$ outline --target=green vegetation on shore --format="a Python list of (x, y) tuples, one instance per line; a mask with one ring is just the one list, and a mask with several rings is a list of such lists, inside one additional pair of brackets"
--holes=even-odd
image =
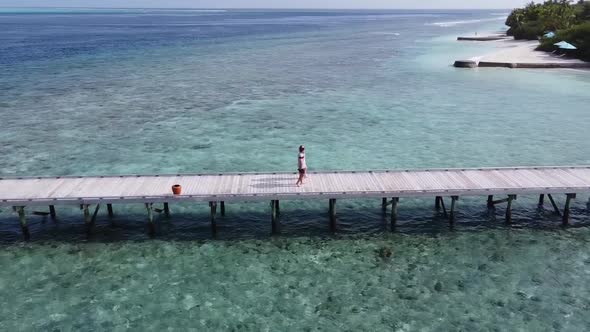
[[(532, 40), (541, 38), (540, 50), (552, 51), (558, 48), (552, 44), (562, 41), (566, 41), (577, 47), (578, 49), (567, 53), (590, 62), (590, 1), (581, 1), (574, 3), (568, 0), (548, 0), (543, 3), (537, 3), (531, 2), (524, 8), (520, 8), (513, 10), (506, 20), (506, 25), (510, 27), (507, 34), (517, 39), (527, 39)], [(542, 37), (549, 32), (555, 32), (555, 36), (550, 38)]]

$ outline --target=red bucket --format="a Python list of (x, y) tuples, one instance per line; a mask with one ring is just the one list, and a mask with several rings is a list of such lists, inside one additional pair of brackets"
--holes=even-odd
[(182, 191), (182, 186), (178, 184), (172, 186), (172, 191), (174, 195), (180, 195)]

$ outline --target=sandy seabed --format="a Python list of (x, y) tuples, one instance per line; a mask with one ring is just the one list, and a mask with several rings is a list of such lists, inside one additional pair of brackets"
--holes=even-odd
[[(5, 303), (0, 309), (0, 329), (24, 331), (156, 330), (167, 329), (209, 331), (305, 331), (318, 330), (341, 331), (498, 331), (518, 330), (539, 331), (581, 331), (590, 329), (590, 255), (588, 251), (588, 228), (559, 231), (504, 229), (473, 232), (421, 235), (386, 234), (381, 236), (347, 239), (279, 238), (272, 240), (165, 242), (161, 241), (113, 243), (57, 244), (17, 244), (5, 247), (0, 253), (0, 295)], [(391, 250), (390, 258), (379, 254), (383, 247)]]

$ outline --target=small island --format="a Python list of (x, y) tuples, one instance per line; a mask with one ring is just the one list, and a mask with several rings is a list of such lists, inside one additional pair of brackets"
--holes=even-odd
[[(590, 68), (590, 24), (590, 1), (580, 1), (574, 4), (567, 0), (548, 0), (541, 4), (531, 3), (524, 8), (514, 9), (508, 17), (505, 23), (509, 28), (505, 36), (495, 36), (473, 38), (459, 37), (458, 41), (491, 41), (498, 42), (500, 50), (494, 53), (469, 59), (456, 61), (453, 66), (461, 68), (492, 67), (519, 68)], [(568, 47), (563, 47), (564, 43)]]
[(559, 47), (554, 44), (562, 41), (566, 41), (577, 48), (567, 52), (567, 55), (587, 61), (590, 61), (590, 1), (580, 1), (574, 4), (567, 0), (551, 0), (540, 4), (536, 4), (532, 2), (525, 7), (513, 10), (506, 20), (506, 24), (509, 28), (507, 35), (512, 36), (517, 40), (540, 40), (539, 50), (551, 52), (558, 51)]

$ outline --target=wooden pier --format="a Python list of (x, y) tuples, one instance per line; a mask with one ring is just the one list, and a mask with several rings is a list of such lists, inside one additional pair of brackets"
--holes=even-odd
[[(388, 171), (347, 171), (311, 172), (304, 186), (295, 187), (296, 173), (241, 173), (105, 176), (22, 177), (14, 178), (0, 178), (0, 206), (12, 207), (18, 214), (25, 238), (28, 238), (27, 209), (46, 206), (50, 212), (29, 212), (46, 214), (56, 219), (56, 206), (79, 205), (83, 213), (83, 220), (91, 227), (101, 207), (106, 205), (109, 217), (114, 217), (113, 204), (145, 204), (150, 232), (154, 231), (153, 211), (170, 214), (169, 204), (177, 202), (204, 202), (209, 204), (213, 231), (215, 231), (217, 208), (225, 215), (225, 203), (251, 201), (267, 201), (271, 203), (271, 219), (273, 232), (279, 233), (280, 227), (280, 200), (324, 199), (328, 202), (331, 229), (336, 229), (336, 202), (340, 199), (365, 198), (378, 198), (384, 212), (391, 205), (391, 222), (394, 227), (397, 222), (400, 199), (415, 197), (433, 197), (436, 209), (442, 209), (451, 224), (455, 221), (458, 203), (460, 196), (486, 196), (488, 209), (506, 202), (506, 222), (512, 221), (511, 207), (519, 195), (539, 195), (539, 205), (543, 205), (545, 196), (549, 198), (556, 213), (561, 214), (563, 223), (568, 224), (571, 202), (577, 194), (590, 193), (590, 166), (568, 167), (532, 167), (453, 169), (396, 170)], [(560, 211), (552, 195), (566, 195), (565, 207)], [(182, 185), (182, 195), (173, 195), (171, 188), (175, 184)], [(445, 208), (445, 197), (450, 201), (450, 212)], [(155, 208), (154, 204), (162, 204), (162, 209)]]

